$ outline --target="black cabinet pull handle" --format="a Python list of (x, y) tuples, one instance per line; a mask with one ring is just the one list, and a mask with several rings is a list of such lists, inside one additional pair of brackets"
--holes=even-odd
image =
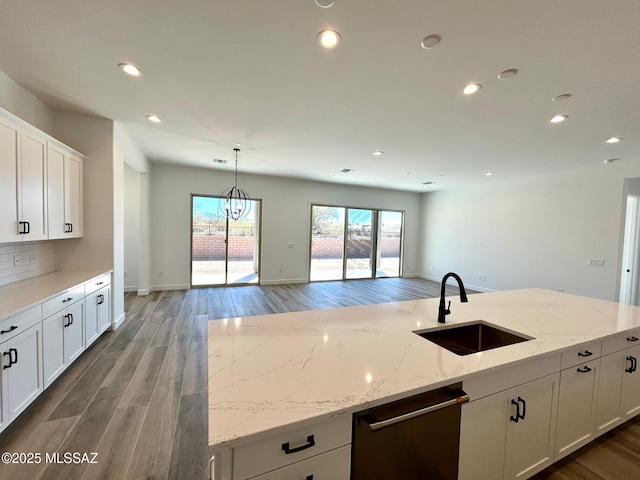
[(70, 324), (69, 322), (68, 324), (69, 316), (70, 315), (66, 314), (63, 317), (63, 327), (65, 328), (69, 326)]
[(22, 235), (28, 233), (27, 228), (27, 222), (23, 221), (19, 221), (18, 223), (19, 227), (18, 230), (18, 234)]
[(629, 337), (627, 337), (627, 341), (631, 342), (635, 342), (639, 340), (637, 337), (633, 336)]
[(524, 420), (526, 415), (526, 401), (519, 396), (517, 401), (522, 403), (522, 414), (520, 417), (520, 419)]
[(632, 373), (636, 371), (637, 367), (637, 360), (636, 358), (632, 356), (629, 356), (625, 359), (630, 362), (631, 362), (631, 364), (627, 369), (626, 367), (625, 372), (630, 373)]
[(9, 333), (10, 332), (18, 328), (18, 326), (12, 325), (9, 329), (5, 330), (1, 330), (0, 333), (1, 334)]
[(68, 297), (68, 298), (62, 300), (63, 303), (66, 303), (74, 299), (72, 297)]
[(11, 359), (11, 355), (10, 358), (10, 366), (17, 363), (18, 361), (18, 352), (16, 348), (10, 348), (9, 351), (10, 355), (12, 351), (15, 353), (15, 360)]
[(511, 399), (511, 405), (515, 405), (516, 407), (516, 412), (515, 416), (511, 415), (509, 420), (517, 424), (520, 418), (520, 403), (513, 399)]
[(585, 350), (583, 354), (583, 352), (578, 352), (578, 356), (583, 357), (588, 357), (592, 355), (593, 353), (588, 350)]
[(593, 370), (590, 367), (586, 366), (585, 366), (581, 368), (577, 368), (577, 372), (582, 373), (587, 373)]
[(3, 352), (3, 357), (5, 356), (9, 356), (9, 364), (7, 365), (3, 365), (3, 369), (5, 369), (10, 368), (12, 364), (11, 361), (11, 353), (9, 352)]
[(30, 233), (30, 222), (26, 221), (27, 222), (23, 222), (25, 223), (26, 231), (23, 233), (28, 234)]
[(298, 447), (290, 448), (290, 443), (288, 442), (282, 444), (282, 449), (286, 454), (290, 454), (298, 452), (313, 447), (315, 444), (314, 435), (309, 435), (307, 438), (307, 443)]
[(105, 283), (101, 281), (102, 282), (97, 282), (96, 285), (101, 285)]
[(97, 304), (100, 305), (104, 303), (104, 296), (103, 294), (99, 294), (97, 298), (98, 298), (98, 300)]
[(73, 314), (69, 313), (71, 314), (68, 314), (68, 315), (70, 319), (69, 325), (72, 325), (73, 323)]
[(73, 224), (71, 223), (69, 223), (69, 233), (72, 233), (73, 231)]

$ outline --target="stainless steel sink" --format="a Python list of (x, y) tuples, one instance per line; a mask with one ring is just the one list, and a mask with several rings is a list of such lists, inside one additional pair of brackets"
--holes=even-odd
[(471, 323), (413, 331), (418, 335), (456, 354), (461, 356), (497, 348), (530, 340), (534, 338), (515, 332), (509, 331), (483, 321), (477, 321)]

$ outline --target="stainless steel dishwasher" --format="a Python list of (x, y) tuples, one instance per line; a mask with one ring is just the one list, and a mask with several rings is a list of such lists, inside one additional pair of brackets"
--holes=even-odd
[(462, 389), (461, 382), (356, 413), (353, 422), (352, 469), (351, 480), (457, 480), (458, 466), (461, 405), (470, 399)]

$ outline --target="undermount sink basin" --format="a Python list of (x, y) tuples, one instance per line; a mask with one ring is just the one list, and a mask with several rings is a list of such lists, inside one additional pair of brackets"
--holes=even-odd
[(471, 323), (434, 328), (432, 329), (413, 331), (418, 335), (456, 354), (461, 356), (497, 348), (530, 340), (534, 338), (516, 332), (512, 332), (490, 324), (483, 321), (479, 321)]

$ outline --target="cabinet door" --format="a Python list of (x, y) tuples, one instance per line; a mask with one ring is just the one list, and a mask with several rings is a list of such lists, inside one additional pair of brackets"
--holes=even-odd
[(66, 367), (64, 349), (64, 325), (66, 322), (66, 312), (62, 311), (46, 319), (42, 322), (43, 334), (43, 361), (44, 383), (46, 389), (63, 371)]
[(7, 120), (0, 118), (0, 243), (7, 242), (14, 242), (20, 240), (18, 233), (18, 192), (17, 188), (18, 174), (19, 150), (20, 128)]
[(621, 414), (624, 420), (625, 420), (640, 413), (640, 372), (638, 369), (638, 361), (640, 361), (640, 346), (625, 350), (624, 359), (625, 363), (623, 379), (621, 406)]
[(559, 459), (581, 447), (593, 439), (595, 428), (595, 410), (594, 406), (599, 373), (599, 360), (566, 369), (561, 372), (559, 390), (558, 412), (555, 447), (555, 460)]
[(98, 337), (98, 314), (100, 295), (100, 289), (88, 295), (85, 299), (85, 344), (87, 347), (93, 343)]
[(7, 389), (9, 416), (12, 421), (43, 391), (41, 366), (42, 362), (42, 324), (37, 324), (13, 338), (5, 343), (6, 349), (3, 353), (3, 387)]
[[(505, 469), (507, 474), (506, 478), (528, 478), (552, 463), (556, 421), (556, 411), (559, 373), (523, 385), (517, 388), (510, 401), (509, 426), (507, 432), (506, 453), (507, 465)], [(521, 418), (516, 419), (518, 408)]]
[(495, 394), (463, 405), (461, 417), (459, 464), (458, 480), (499, 479), (504, 478), (505, 452), (507, 433), (507, 420), (510, 391)]
[(49, 239), (56, 239), (65, 238), (65, 205), (64, 178), (65, 154), (55, 146), (49, 144), (47, 158), (47, 187), (48, 229)]
[(111, 322), (110, 297), (111, 287), (112, 286), (108, 285), (102, 288), (99, 292), (100, 296), (97, 300), (98, 313), (97, 318), (97, 323), (98, 335), (110, 328)]
[(66, 320), (64, 330), (64, 346), (65, 364), (68, 365), (76, 359), (84, 350), (85, 345), (84, 336), (84, 302), (78, 302), (66, 309)]
[(596, 407), (596, 435), (603, 433), (618, 425), (622, 422), (621, 411), (621, 403), (623, 379), (626, 355), (625, 350), (608, 355), (602, 357), (600, 361), (600, 371)]
[(21, 230), (24, 233), (20, 236), (25, 240), (42, 240), (47, 238), (46, 215), (46, 141), (35, 134), (23, 130), (21, 140), (21, 151), (19, 167), (18, 202), (19, 221), (23, 222)]
[(65, 220), (67, 227), (67, 237), (75, 238), (82, 237), (83, 233), (82, 211), (83, 165), (82, 160), (68, 153), (65, 159), (64, 180)]

